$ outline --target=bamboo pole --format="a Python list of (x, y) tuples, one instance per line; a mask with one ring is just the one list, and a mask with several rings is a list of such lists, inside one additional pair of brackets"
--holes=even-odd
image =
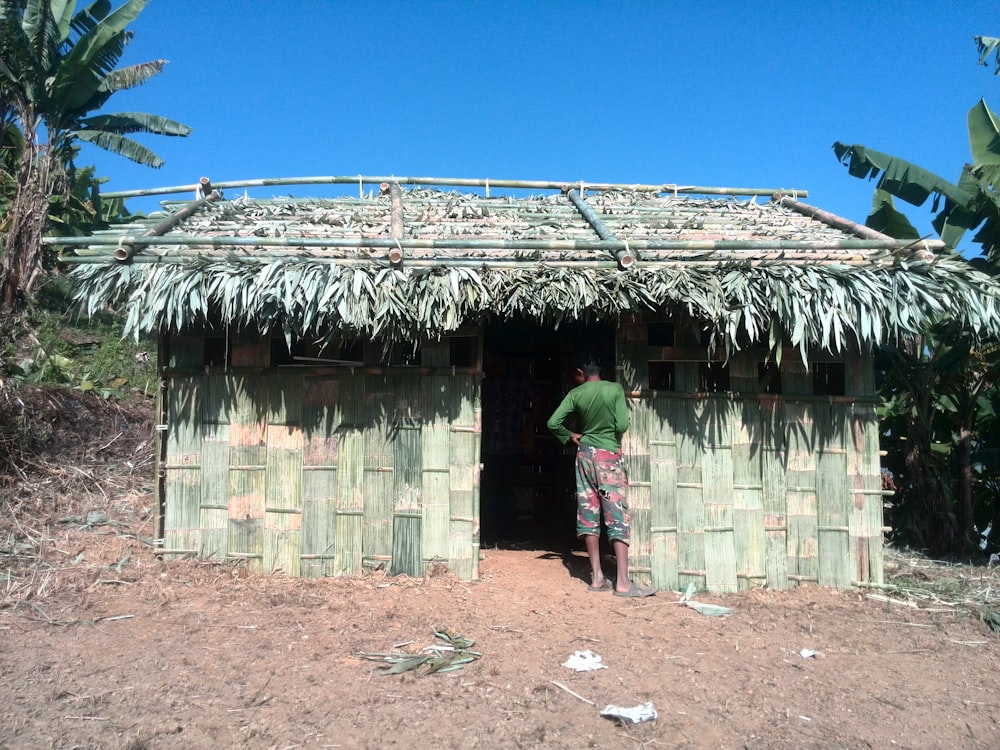
[[(158, 222), (146, 232), (144, 236), (155, 237), (161, 236), (211, 202), (221, 199), (221, 194), (217, 191), (212, 189), (208, 178), (202, 177), (198, 186), (203, 191), (207, 189), (208, 194), (201, 198), (191, 202), (176, 212)], [(136, 244), (119, 244), (114, 254), (115, 259), (122, 263), (131, 259), (137, 251)]]
[(390, 250), (388, 255), (391, 263), (397, 265), (403, 260), (403, 248), (400, 242), (404, 236), (402, 193), (399, 183), (386, 184), (381, 182), (380, 187), (383, 193), (388, 192), (391, 201), (390, 220), (390, 236), (396, 243), (396, 248)]
[[(868, 227), (786, 196), (776, 194), (772, 197), (780, 205), (790, 208), (803, 215), (813, 218), (838, 229), (844, 230), (863, 238), (875, 240), (889, 240), (893, 238)], [(932, 251), (944, 249), (945, 243), (939, 240), (907, 240), (903, 249)]]
[[(588, 222), (598, 235), (602, 241), (614, 242), (618, 240), (604, 223), (595, 213), (591, 207), (585, 203), (578, 190), (572, 189), (567, 191), (566, 195), (580, 213)], [(633, 264), (635, 259), (628, 247), (627, 241), (624, 249), (612, 250), (620, 267), (624, 270)]]
[[(373, 176), (354, 175), (350, 176), (321, 176), (255, 179), (230, 181), (213, 183), (217, 189), (326, 184), (357, 184), (363, 189), (363, 185), (378, 185), (384, 182), (406, 185), (466, 187), (499, 188), (550, 190), (588, 189), (593, 191), (624, 190), (638, 192), (715, 195), (770, 196), (775, 194), (808, 197), (808, 191), (776, 188), (749, 188), (696, 186), (667, 183), (655, 184), (605, 183), (518, 180), (481, 178), (452, 178)], [(102, 194), (102, 198), (127, 198), (180, 193), (196, 190), (197, 184), (135, 190), (111, 191)]]
[[(660, 251), (671, 250), (716, 251), (764, 250), (768, 251), (795, 250), (823, 251), (846, 250), (902, 250), (911, 248), (913, 242), (887, 239), (807, 240), (638, 240), (627, 242), (618, 240), (508, 240), (495, 239), (407, 239), (406, 246), (411, 249), (485, 250), (500, 249), (526, 251), (552, 250), (557, 251)], [(329, 238), (301, 237), (252, 237), (183, 235), (160, 237), (127, 234), (118, 236), (79, 236), (43, 238), (43, 244), (76, 247), (134, 244), (139, 246), (172, 245), (215, 247), (263, 247), (391, 249), (397, 247), (397, 240), (383, 237), (351, 237)]]
[[(498, 270), (524, 270), (528, 267), (604, 269), (616, 270), (621, 269), (617, 261), (586, 258), (570, 258), (458, 257), (460, 258), (409, 259), (405, 267), (412, 269), (439, 269), (464, 268)], [(216, 262), (268, 263), (276, 261), (325, 264), (349, 267), (369, 267), (373, 268), (392, 267), (387, 259), (374, 259), (284, 254), (261, 254), (257, 255), (217, 256)], [(891, 259), (827, 261), (814, 261), (807, 257), (739, 261), (742, 265), (752, 268), (835, 265), (869, 269), (873, 267), (885, 268), (892, 267)], [(648, 270), (681, 266), (696, 267), (716, 267), (725, 262), (732, 262), (738, 259), (726, 258), (709, 259), (678, 256), (644, 261), (641, 266)], [(141, 265), (171, 264), (184, 265), (208, 258), (196, 252), (163, 256), (136, 255), (130, 262)], [(115, 261), (112, 255), (98, 256), (62, 256), (59, 261), (68, 265), (102, 265)]]

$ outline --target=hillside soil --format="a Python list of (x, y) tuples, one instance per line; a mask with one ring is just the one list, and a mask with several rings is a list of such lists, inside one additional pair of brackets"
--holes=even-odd
[[(150, 544), (153, 495), (153, 415), (149, 402), (120, 404), (69, 391), (22, 391), (5, 397), (5, 414), (30, 432), (30, 443), (4, 442), (0, 498), (0, 748), (240, 748), (289, 750), (296, 748), (993, 748), (1000, 742), (1000, 636), (981, 619), (984, 602), (1000, 610), (998, 568), (950, 565), (890, 552), (887, 578), (902, 590), (833, 590), (810, 586), (782, 592), (760, 589), (724, 596), (697, 593), (695, 602), (730, 607), (727, 616), (705, 615), (670, 591), (637, 601), (587, 591), (583, 549), (488, 549), (483, 552), (480, 581), (462, 582), (441, 568), (421, 581), (374, 571), (361, 577), (300, 580), (249, 573), (241, 565), (193, 560), (162, 562)], [(361, 654), (418, 653), (425, 647), (446, 645), (439, 630), (472, 640), (468, 661), (447, 672), (380, 674), (387, 662), (361, 658)], [(658, 718), (635, 725), (601, 716), (607, 706), (629, 708), (651, 702)], [(605, 669), (577, 672), (562, 665), (578, 650), (598, 654)]]

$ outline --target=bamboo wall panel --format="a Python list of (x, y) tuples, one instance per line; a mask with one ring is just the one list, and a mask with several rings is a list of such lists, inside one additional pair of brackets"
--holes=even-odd
[(362, 556), (365, 567), (390, 567), (392, 552), (394, 476), (394, 452), (392, 446), (392, 428), (400, 401), (406, 401), (399, 393), (405, 393), (410, 380), (419, 380), (419, 375), (369, 375), (365, 377), (365, 411), (371, 421), (364, 430), (364, 447)]
[(392, 575), (404, 574), (419, 578), (424, 572), (421, 540), (422, 532), (421, 492), (422, 488), (422, 447), (421, 426), (400, 426), (391, 445), (394, 453), (393, 524)]
[(255, 377), (248, 375), (229, 376), (229, 398), (231, 403), (229, 495), (228, 500), (228, 557), (246, 560), (250, 569), (263, 570), (263, 553), (266, 479), (266, 391)]
[[(852, 497), (848, 506), (851, 548), (850, 552), (853, 563), (853, 581), (884, 583), (883, 509), (879, 437), (877, 415), (873, 404), (856, 403), (846, 409), (845, 420), (848, 483)], [(854, 352), (845, 362), (845, 380), (849, 394), (863, 396), (875, 393), (873, 361)]]
[[(420, 367), (326, 371), (296, 369), (170, 377), (163, 403), (168, 428), (163, 435), (164, 550), (246, 560), (251, 567), (295, 575), (359, 574), (365, 566), (385, 564), (392, 574), (424, 575), (430, 562), (446, 563), (461, 579), (477, 578), (479, 551), (480, 380), (474, 373), (446, 369), (450, 350), (446, 340), (422, 349)], [(626, 319), (617, 332), (617, 376), (627, 391), (631, 426), (623, 441), (632, 523), (632, 576), (662, 589), (685, 589), (689, 583), (722, 592), (763, 584), (777, 589), (814, 581), (833, 586), (882, 581), (882, 507), (878, 425), (872, 398), (871, 358), (851, 354), (845, 361), (846, 398), (812, 396), (813, 373), (792, 356), (782, 361), (781, 395), (759, 394), (757, 363), (751, 355), (736, 355), (728, 362), (731, 394), (703, 394), (699, 361), (674, 361), (675, 392), (652, 392), (644, 385), (650, 353), (644, 327)], [(191, 341), (176, 339), (171, 362), (195, 362)], [(259, 363), (266, 348), (247, 339), (241, 344), (243, 361)]]
[(648, 380), (648, 339), (646, 327), (638, 316), (627, 316), (621, 320), (616, 332), (616, 377), (628, 396), (629, 418), (630, 425), (622, 440), (623, 464), (628, 476), (627, 500), (629, 505), (631, 538), (629, 560), (633, 579), (646, 585), (653, 581), (653, 543), (651, 459), (650, 441), (653, 437), (651, 424), (653, 409), (651, 394), (642, 393)]
[(711, 442), (705, 444), (702, 459), (702, 475), (705, 527), (704, 541), (705, 553), (706, 586), (713, 591), (726, 592), (736, 591), (737, 585), (737, 570), (733, 513), (733, 461), (731, 440), (729, 436), (730, 414), (729, 402), (719, 399), (712, 399), (705, 403), (709, 418)]
[(853, 545), (851, 555), (854, 562), (852, 569), (852, 581), (883, 583), (882, 504), (878, 433), (874, 405), (853, 405), (848, 414), (849, 441), (852, 448), (848, 458), (848, 472), (850, 483), (849, 523)]
[[(677, 444), (671, 432), (660, 429), (654, 432), (655, 437), (650, 439), (651, 460), (650, 467), (650, 493), (651, 497), (650, 520), (651, 583), (660, 590), (671, 590), (679, 588), (678, 580), (677, 481)], [(665, 424), (658, 416), (669, 402), (664, 399), (655, 402), (658, 424)]]
[[(831, 586), (843, 585), (843, 581), (852, 580), (852, 574), (849, 527), (847, 513), (851, 496), (850, 487), (847, 481), (847, 458), (842, 446), (830, 447), (817, 455), (816, 482), (816, 491), (818, 522), (818, 576), (820, 585)], [(843, 407), (836, 408), (838, 421), (843, 424)]]
[(693, 431), (694, 426), (700, 424), (704, 404), (686, 399), (678, 399), (676, 406), (680, 422), (684, 430), (677, 439), (678, 456), (677, 477), (677, 535), (678, 557), (678, 587), (683, 590), (691, 583), (700, 589), (705, 586), (705, 535), (706, 516), (702, 470), (703, 438)]
[[(298, 577), (301, 573), (300, 564), (302, 517), (303, 433), (301, 426), (288, 424), (268, 424), (266, 434), (267, 446), (263, 567), (268, 572), (283, 571), (286, 575)], [(301, 378), (291, 379), (285, 378), (287, 389), (301, 391)], [(296, 399), (283, 401), (287, 405), (301, 403)]]
[(167, 428), (165, 454), (161, 467), (166, 477), (164, 492), (164, 550), (174, 550), (182, 553), (198, 551), (200, 545), (202, 488), (201, 483), (201, 445), (202, 441), (201, 410), (201, 391), (204, 380), (198, 376), (173, 379), (167, 398)]
[(479, 396), (477, 379), (470, 375), (452, 375), (450, 388), (452, 396), (451, 412), (449, 493), (450, 497), (450, 567), (461, 579), (474, 580), (478, 578), (479, 538), (478, 529), (478, 476), (479, 450), (481, 430), (477, 422)]
[(732, 423), (733, 509), (733, 534), (737, 582), (739, 588), (744, 589), (766, 582), (766, 553), (765, 516), (763, 506), (763, 447), (760, 442), (762, 421), (759, 401), (748, 399), (734, 405), (734, 412), (738, 418)]
[(818, 578), (818, 561), (816, 481), (816, 458), (815, 451), (816, 435), (812, 403), (785, 401), (786, 428), (787, 432), (785, 466), (786, 482), (788, 565), (790, 579), (799, 582), (816, 582)]
[[(199, 557), (222, 560), (227, 552), (229, 473), (229, 425), (208, 422), (207, 417), (215, 410), (208, 405), (213, 402), (206, 399), (205, 417), (206, 421), (203, 426), (201, 454), (201, 504), (199, 546)], [(220, 378), (206, 378), (208, 383)], [(205, 388), (209, 393), (213, 389)]]
[(421, 451), (424, 460), (421, 484), (421, 495), (423, 503), (423, 517), (421, 533), (421, 545), (425, 563), (438, 562), (447, 563), (451, 555), (450, 464), (450, 454), (451, 432), (449, 422), (451, 407), (451, 377), (434, 375), (425, 377), (424, 382), (427, 389), (428, 420), (423, 429)]
[(334, 575), (356, 575), (362, 572), (364, 490), (365, 427), (366, 421), (365, 384), (363, 376), (346, 376), (341, 380), (339, 392), (342, 421), (338, 428), (338, 456), (336, 510), (333, 571)]
[(339, 381), (336, 376), (305, 377), (303, 385), (303, 416), (302, 519), (300, 554), (300, 573), (305, 576), (315, 577), (333, 574), (337, 488), (337, 470), (339, 451), (339, 429), (341, 422), (339, 403)]

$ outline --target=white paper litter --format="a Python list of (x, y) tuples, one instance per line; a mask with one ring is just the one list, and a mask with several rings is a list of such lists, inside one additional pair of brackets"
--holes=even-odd
[(588, 650), (586, 651), (578, 651), (568, 658), (568, 660), (561, 665), (578, 672), (591, 671), (608, 668), (602, 662), (602, 657)]
[(808, 649), (803, 648), (800, 652), (800, 656), (805, 659), (810, 658), (817, 656), (818, 652), (814, 650)]
[(599, 713), (602, 717), (618, 719), (624, 722), (636, 724), (657, 719), (657, 713), (651, 701), (637, 706), (626, 708), (613, 705), (609, 705)]

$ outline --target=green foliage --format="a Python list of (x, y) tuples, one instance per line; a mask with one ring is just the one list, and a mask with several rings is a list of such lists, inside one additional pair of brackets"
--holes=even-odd
[[(142, 84), (161, 71), (166, 61), (159, 60), (121, 68), (116, 67), (133, 35), (127, 28), (145, 6), (147, 0), (127, 0), (115, 10), (109, 0), (97, 0), (78, 12), (75, 0), (0, 0), (0, 126), (12, 126), (20, 132), (20, 152), (14, 153), (14, 138), (2, 137), (4, 173), (18, 177), (0, 184), (0, 202), (6, 202), (7, 222), (0, 290), (3, 304), (11, 310), (27, 301), (45, 263), (40, 240), (46, 229), (46, 202), (65, 203), (55, 214), (83, 215), (87, 202), (76, 190), (85, 182), (74, 178), (74, 162), (81, 140), (154, 168), (163, 164), (162, 159), (128, 135), (138, 133), (183, 136), (191, 131), (186, 125), (156, 115), (140, 113), (97, 114), (114, 93)], [(91, 226), (98, 224), (103, 212), (96, 199), (90, 198)], [(69, 226), (80, 226), (72, 217)]]
[[(1000, 399), (997, 387), (1000, 376), (1000, 347), (996, 324), (978, 328), (932, 316), (894, 349), (885, 349), (881, 391), (886, 403), (882, 412), (883, 446), (888, 452), (887, 463), (902, 485), (892, 522), (906, 542), (938, 552), (971, 551), (974, 519), (999, 512), (994, 502), (983, 502), (996, 493), (981, 490), (997, 484), (997, 462), (985, 460), (1000, 446), (997, 415)], [(852, 176), (878, 180), (868, 225), (893, 237), (912, 238), (916, 233), (909, 221), (894, 208), (891, 195), (920, 206), (932, 195), (933, 226), (946, 244), (955, 249), (966, 230), (979, 228), (973, 240), (981, 245), (985, 256), (972, 264), (987, 276), (996, 278), (1000, 249), (1000, 121), (982, 99), (967, 114), (972, 163), (963, 166), (956, 184), (904, 160), (858, 145), (833, 144), (834, 152)], [(981, 65), (997, 52), (1000, 39), (976, 36)]]
[(73, 312), (72, 291), (68, 279), (63, 276), (56, 276), (38, 290), (34, 305), (17, 319), (8, 321), (14, 328), (14, 334), (2, 354), (3, 379), (9, 384), (60, 385), (98, 393), (105, 398), (121, 398), (137, 392), (150, 397), (156, 392), (155, 341), (146, 337), (133, 341), (122, 336), (123, 322), (120, 317), (106, 312), (85, 319)]

